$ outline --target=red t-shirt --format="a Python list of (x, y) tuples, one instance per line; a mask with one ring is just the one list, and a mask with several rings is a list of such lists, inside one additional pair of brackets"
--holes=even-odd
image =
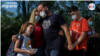
[[(83, 18), (79, 20), (78, 21), (74, 20), (72, 22), (69, 29), (70, 30), (72, 31), (72, 38), (71, 36), (72, 40), (72, 43), (75, 43), (78, 39), (80, 36), (82, 31), (86, 31), (86, 33), (89, 29), (88, 28), (88, 23), (86, 19), (84, 18)], [(87, 52), (87, 42), (86, 35), (85, 37), (81, 43), (76, 46), (74, 50), (78, 50), (85, 49)]]
[(42, 25), (39, 23), (38, 22), (35, 26), (35, 29), (33, 33), (34, 40), (35, 46), (35, 48), (37, 48), (43, 45), (43, 34)]

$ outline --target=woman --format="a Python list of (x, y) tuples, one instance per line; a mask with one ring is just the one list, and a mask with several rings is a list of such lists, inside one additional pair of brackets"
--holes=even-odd
[(35, 31), (33, 32), (34, 42), (35, 45), (34, 48), (38, 48), (38, 50), (36, 54), (33, 56), (43, 56), (43, 35), (42, 24), (41, 26), (42, 22), (42, 21), (40, 17), (39, 13), (36, 8), (34, 9), (33, 10), (29, 20), (29, 23), (33, 23), (35, 26)]
[[(89, 28), (89, 32), (88, 30), (87, 35), (88, 43), (86, 44), (90, 44), (89, 43), (90, 38), (99, 37), (99, 34), (95, 32), (94, 28), (91, 27), (92, 23), (93, 24), (92, 20), (90, 16), (86, 16), (85, 18), (88, 22)], [(90, 53), (88, 50), (87, 52), (87, 56), (97, 56), (97, 53)]]
[[(44, 56), (43, 52), (44, 54), (44, 50), (43, 47), (44, 49), (43, 45), (44, 47), (43, 42), (43, 33), (42, 24), (42, 20), (39, 13), (36, 8), (34, 9), (33, 10), (30, 17), (29, 22), (29, 23), (33, 23), (35, 26), (34, 33), (33, 31), (34, 44), (35, 44), (33, 48), (38, 48), (38, 50), (36, 54), (31, 56)], [(15, 41), (15, 35), (12, 36), (12, 41)], [(61, 33), (64, 31), (60, 30), (59, 33), (60, 35), (64, 35)], [(22, 26), (21, 25), (21, 27), (22, 27)]]

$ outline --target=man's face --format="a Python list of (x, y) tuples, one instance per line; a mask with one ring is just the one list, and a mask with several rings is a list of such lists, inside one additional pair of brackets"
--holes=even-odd
[(40, 5), (37, 7), (37, 9), (40, 13), (40, 15), (43, 19), (44, 18), (48, 15), (48, 7), (47, 6), (43, 7), (44, 6)]
[(79, 10), (75, 11), (72, 11), (70, 14), (72, 17), (75, 16), (74, 20), (77, 20), (79, 16)]

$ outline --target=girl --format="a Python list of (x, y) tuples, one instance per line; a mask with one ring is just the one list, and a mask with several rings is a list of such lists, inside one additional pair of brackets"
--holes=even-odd
[[(34, 51), (34, 50), (29, 48), (29, 45), (31, 45), (32, 44), (33, 47), (33, 39), (32, 39), (32, 33), (34, 29), (34, 25), (32, 23), (26, 23), (25, 25), (23, 25), (23, 27), (21, 27), (20, 31), (19, 31), (19, 34), (21, 34), (18, 36), (18, 38), (15, 43), (14, 50), (15, 52), (18, 52), (17, 56), (29, 56), (35, 54), (36, 52), (34, 52), (33, 53), (31, 51)], [(23, 36), (23, 40), (20, 48), (19, 48), (20, 45), (20, 39)], [(22, 35), (20, 36), (20, 35)]]
[[(89, 44), (90, 39), (95, 37), (99, 38), (99, 34), (95, 32), (94, 28), (91, 27), (92, 23), (92, 20), (90, 16), (86, 16), (85, 18), (88, 22), (89, 28), (89, 32), (88, 30), (87, 35), (88, 43), (86, 44)], [(88, 51), (86, 53), (87, 56), (98, 56), (96, 52), (95, 53)]]

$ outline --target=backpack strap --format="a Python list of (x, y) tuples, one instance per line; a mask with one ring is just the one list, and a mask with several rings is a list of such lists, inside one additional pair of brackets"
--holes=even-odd
[(92, 32), (93, 29), (90, 27), (89, 27), (91, 31), (92, 35), (93, 34), (93, 30)]
[(19, 47), (20, 49), (23, 42), (24, 37), (21, 33), (20, 35), (17, 36), (20, 36), (19, 41), (20, 39), (20, 43)]

